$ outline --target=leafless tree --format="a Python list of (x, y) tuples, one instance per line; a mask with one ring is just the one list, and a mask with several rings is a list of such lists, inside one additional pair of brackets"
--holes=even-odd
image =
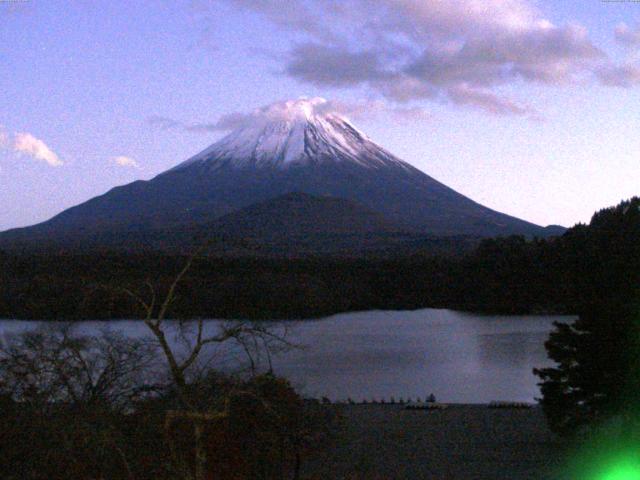
[[(67, 452), (67, 457), (71, 463), (83, 462), (72, 446), (74, 437), (90, 435), (85, 440), (96, 447), (98, 456), (119, 458), (128, 478), (133, 479), (129, 459), (121, 446), (122, 442), (118, 422), (114, 420), (132, 408), (132, 401), (142, 391), (148, 391), (158, 377), (153, 374), (157, 358), (155, 345), (146, 340), (134, 339), (105, 329), (98, 335), (80, 335), (72, 324), (52, 324), (5, 337), (0, 342), (0, 394), (8, 397), (31, 415), (49, 423), (58, 418), (62, 427), (57, 433), (62, 440), (58, 448)], [(100, 428), (96, 428), (92, 421), (99, 417)]]
[[(264, 358), (271, 369), (271, 354), (294, 346), (286, 339), (286, 329), (277, 329), (265, 323), (241, 321), (227, 321), (217, 323), (215, 333), (208, 332), (203, 319), (188, 322), (180, 321), (168, 324), (167, 317), (170, 307), (175, 300), (177, 288), (202, 250), (200, 250), (190, 257), (174, 278), (167, 291), (162, 298), (151, 281), (146, 282), (147, 295), (139, 294), (129, 289), (121, 288), (125, 293), (136, 301), (144, 313), (144, 322), (155, 339), (167, 363), (171, 379), (175, 387), (181, 405), (180, 409), (167, 412), (165, 423), (165, 431), (171, 445), (171, 437), (169, 432), (174, 421), (178, 419), (190, 421), (193, 425), (195, 456), (194, 475), (171, 449), (175, 464), (180, 465), (180, 475), (187, 479), (204, 480), (207, 472), (207, 461), (205, 431), (207, 426), (228, 417), (229, 411), (229, 402), (225, 402), (223, 407), (215, 410), (207, 403), (201, 403), (189, 384), (189, 374), (194, 372), (199, 360), (205, 358), (204, 352), (207, 347), (231, 343), (235, 343), (246, 354), (251, 372), (255, 373)], [(183, 344), (182, 352), (169, 341), (168, 335), (172, 326), (177, 326), (178, 332)], [(208, 367), (216, 369), (209, 361)]]
[(72, 324), (57, 324), (44, 326), (15, 335), (11, 335), (0, 340), (0, 375), (5, 393), (11, 395), (13, 400), (43, 407), (58, 404), (88, 404), (101, 403), (122, 407), (145, 386), (157, 379), (156, 374), (152, 374), (157, 356), (155, 346), (147, 340), (129, 338), (119, 333), (105, 329), (97, 336), (79, 335)]

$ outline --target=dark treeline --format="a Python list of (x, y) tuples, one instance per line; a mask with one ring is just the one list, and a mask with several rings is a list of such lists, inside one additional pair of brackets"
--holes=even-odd
[[(566, 251), (574, 268), (573, 290), (579, 293), (579, 303), (576, 308), (577, 319), (569, 324), (557, 323), (545, 345), (549, 356), (554, 362), (554, 366), (535, 370), (541, 380), (542, 404), (552, 429), (562, 434), (579, 436), (594, 430), (606, 437), (615, 434), (614, 444), (638, 445), (640, 440), (638, 408), (640, 397), (640, 201), (636, 199), (598, 213), (593, 219), (589, 228), (583, 227), (571, 232), (571, 243), (580, 246), (580, 252)], [(584, 472), (569, 478), (587, 478)], [(601, 444), (599, 450), (605, 451)]]
[[(577, 313), (595, 291), (620, 288), (635, 280), (640, 264), (640, 224), (623, 220), (640, 207), (640, 199), (636, 198), (596, 213), (589, 225), (576, 225), (559, 238), (527, 240), (521, 236), (484, 240), (472, 253), (454, 256), (431, 255), (427, 252), (394, 258), (316, 258), (296, 259), (260, 258), (223, 258), (205, 255), (197, 259), (182, 283), (170, 314), (175, 317), (268, 318), (295, 318), (321, 316), (338, 312), (371, 309), (449, 308), (488, 313)], [(0, 253), (0, 317), (33, 319), (132, 318), (141, 315), (135, 304), (121, 288), (142, 292), (146, 281), (163, 290), (188, 259), (185, 255), (97, 251), (92, 253)]]
[[(304, 401), (287, 381), (260, 367), (265, 356), (295, 346), (286, 341), (286, 330), (240, 322), (229, 322), (215, 330), (204, 332), (203, 322), (185, 322), (175, 329), (164, 324), (160, 314), (144, 321), (152, 337), (134, 339), (106, 330), (97, 335), (83, 335), (70, 323), (51, 324), (0, 340), (0, 477), (4, 479), (181, 479), (185, 480), (226, 479), (299, 479), (304, 458), (330, 444), (338, 418), (334, 411), (315, 401)], [(242, 346), (247, 359), (238, 358), (233, 374), (221, 374), (220, 348), (229, 343)], [(164, 343), (166, 334), (181, 336), (181, 348)]]

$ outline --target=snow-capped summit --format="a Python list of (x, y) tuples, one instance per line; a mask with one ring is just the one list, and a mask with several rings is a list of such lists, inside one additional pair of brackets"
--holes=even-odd
[[(399, 230), (428, 235), (466, 235), (489, 236), (518, 234), (548, 236), (544, 228), (484, 207), (392, 155), (355, 128), (339, 111), (336, 104), (321, 98), (302, 99), (278, 102), (233, 119), (235, 130), (199, 154), (148, 181), (138, 181), (119, 187), (70, 209), (39, 225), (0, 234), (0, 243), (11, 241), (21, 244), (26, 239), (64, 240), (90, 237), (95, 239), (126, 238), (130, 234), (155, 236), (158, 231), (189, 231), (194, 228), (214, 228), (221, 217), (242, 211), (241, 217), (252, 223), (273, 226), (291, 225), (285, 219), (295, 219), (302, 223), (290, 232), (308, 231), (307, 227), (333, 219), (331, 228), (317, 231), (358, 231), (357, 225), (375, 225), (387, 232)], [(271, 201), (295, 193), (295, 201)], [(345, 200), (335, 204), (326, 198)]]
[(198, 163), (216, 167), (224, 165), (232, 165), (237, 167), (254, 166), (277, 166), (283, 168), (297, 164), (329, 162), (354, 162), (363, 166), (378, 167), (388, 164), (399, 165), (407, 165), (377, 145), (350, 123), (348, 119), (337, 111), (332, 103), (320, 97), (277, 102), (256, 110), (242, 119), (236, 129), (208, 148), (176, 167), (178, 169)]

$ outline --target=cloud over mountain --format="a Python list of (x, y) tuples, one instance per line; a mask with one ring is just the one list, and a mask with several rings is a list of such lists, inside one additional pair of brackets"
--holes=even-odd
[[(428, 99), (473, 107), (497, 115), (536, 115), (531, 107), (505, 96), (500, 87), (519, 82), (556, 86), (596, 79), (605, 85), (613, 85), (612, 75), (625, 76), (602, 50), (592, 42), (586, 29), (577, 23), (553, 24), (531, 0), (458, 0), (454, 2), (439, 0), (328, 0), (321, 2), (306, 0), (217, 0), (210, 4), (228, 7), (261, 17), (292, 34), (295, 39), (282, 59), (282, 72), (302, 82), (322, 87), (356, 88), (363, 87), (392, 102), (408, 102)], [(635, 44), (637, 33), (624, 26), (615, 31), (619, 41)], [(603, 76), (605, 69), (615, 73)]]
[(615, 37), (618, 42), (626, 46), (632, 47), (636, 47), (640, 46), (640, 25), (634, 29), (630, 28), (625, 22), (618, 24), (614, 31)]
[(233, 113), (221, 116), (218, 120), (212, 123), (189, 123), (162, 116), (153, 115), (148, 118), (149, 123), (165, 130), (177, 129), (195, 133), (222, 132), (228, 131), (236, 128), (248, 119), (247, 115), (240, 113)]
[(640, 65), (628, 63), (620, 66), (612, 65), (602, 68), (598, 73), (601, 82), (605, 85), (615, 87), (629, 88), (640, 84)]
[[(374, 117), (383, 115), (400, 122), (419, 120), (427, 120), (430, 116), (424, 108), (418, 106), (396, 105), (390, 105), (386, 102), (379, 100), (347, 101), (316, 99), (311, 99), (308, 108), (312, 109), (311, 114), (320, 114), (333, 113), (355, 120), (376, 118)], [(209, 123), (187, 123), (161, 116), (152, 116), (148, 119), (151, 124), (163, 129), (178, 129), (191, 132), (200, 132), (204, 133), (232, 131), (250, 122), (265, 122), (277, 119), (278, 115), (284, 115), (283, 102), (275, 102), (259, 108), (251, 112), (234, 112), (222, 115), (216, 121)]]
[[(148, 181), (137, 181), (109, 191), (34, 227), (7, 232), (0, 239), (12, 242), (36, 238), (54, 242), (66, 239), (130, 238), (129, 234), (157, 236), (158, 231), (182, 229), (193, 242), (194, 236), (185, 231), (200, 224), (209, 235), (219, 233), (212, 222), (225, 215), (281, 197), (289, 198), (292, 193), (312, 218), (303, 217), (300, 231), (316, 231), (317, 221), (334, 220), (342, 214), (332, 208), (326, 197), (360, 205), (366, 209), (346, 207), (357, 215), (343, 216), (341, 232), (357, 233), (364, 217), (375, 220), (371, 226), (386, 232), (404, 232), (410, 235), (458, 235), (491, 236), (516, 234), (545, 236), (546, 230), (539, 226), (498, 212), (473, 201), (400, 159), (376, 143), (347, 119), (339, 110), (358, 114), (363, 105), (334, 103), (318, 97), (275, 102), (236, 117), (246, 119), (225, 136), (198, 153)], [(274, 225), (291, 218), (292, 209), (280, 207), (256, 210), (270, 216), (261, 223), (271, 232)], [(257, 225), (256, 215), (242, 215), (250, 229), (240, 228), (240, 235), (244, 235)], [(417, 115), (422, 113), (406, 107), (402, 114)], [(132, 162), (128, 157), (121, 157), (119, 163), (129, 166)], [(320, 197), (318, 203), (307, 196)], [(311, 202), (319, 208), (308, 208)]]

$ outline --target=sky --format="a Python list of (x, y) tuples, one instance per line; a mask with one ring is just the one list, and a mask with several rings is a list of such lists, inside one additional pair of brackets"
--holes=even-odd
[(483, 205), (543, 225), (588, 222), (593, 212), (640, 193), (640, 2), (619, 0), (168, 0), (123, 1), (0, 0), (0, 230), (34, 224), (113, 188), (139, 179), (149, 179), (194, 155), (224, 135), (239, 116), (276, 101), (321, 96), (340, 106), (355, 125), (380, 145), (440, 181)]

